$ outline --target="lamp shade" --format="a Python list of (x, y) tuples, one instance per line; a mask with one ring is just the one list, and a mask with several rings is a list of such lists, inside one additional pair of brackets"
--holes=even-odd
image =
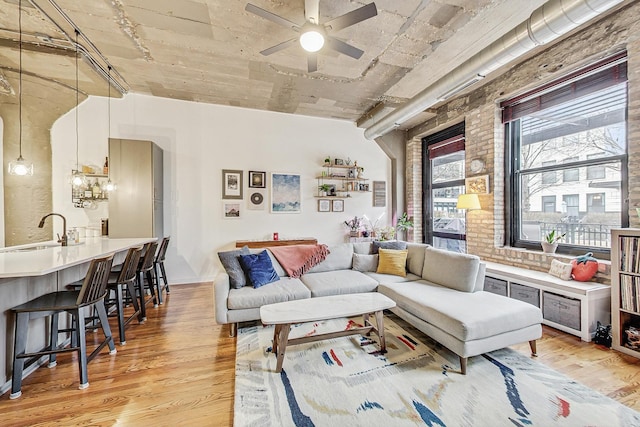
[(477, 210), (481, 209), (479, 198), (477, 194), (459, 194), (457, 201), (457, 209)]

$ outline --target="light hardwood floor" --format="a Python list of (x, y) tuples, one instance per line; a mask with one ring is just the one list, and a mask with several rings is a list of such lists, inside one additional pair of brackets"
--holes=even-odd
[[(213, 287), (211, 283), (191, 285), (174, 285), (165, 304), (157, 308), (148, 307), (148, 320), (144, 325), (131, 324), (127, 330), (127, 345), (117, 345), (118, 353), (112, 357), (105, 351), (89, 365), (90, 388), (78, 390), (78, 373), (74, 355), (62, 354), (56, 368), (42, 367), (23, 381), (22, 398), (10, 401), (6, 392), (0, 399), (0, 426), (84, 425), (101, 426), (231, 426), (233, 422), (233, 408), (235, 340), (228, 337), (228, 327), (215, 324), (213, 309)], [(539, 361), (635, 409), (640, 411), (640, 360), (580, 340), (576, 337), (545, 327), (543, 337), (538, 343)], [(527, 343), (513, 347), (526, 354), (530, 354)]]

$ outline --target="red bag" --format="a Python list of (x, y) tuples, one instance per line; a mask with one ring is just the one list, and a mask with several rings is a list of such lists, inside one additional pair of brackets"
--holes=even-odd
[(576, 258), (571, 261), (572, 269), (572, 278), (577, 281), (585, 282), (590, 280), (594, 277), (598, 270), (598, 263), (597, 259), (593, 257), (593, 253), (590, 252), (586, 254)]

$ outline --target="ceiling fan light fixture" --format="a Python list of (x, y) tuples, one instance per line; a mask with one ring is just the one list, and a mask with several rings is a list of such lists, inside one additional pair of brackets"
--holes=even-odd
[(325, 38), (323, 34), (316, 28), (310, 28), (302, 33), (299, 40), (302, 47), (305, 51), (310, 52), (317, 52), (323, 47), (325, 42)]

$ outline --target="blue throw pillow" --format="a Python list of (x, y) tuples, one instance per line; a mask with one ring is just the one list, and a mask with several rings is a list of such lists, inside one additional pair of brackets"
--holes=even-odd
[(277, 281), (279, 277), (273, 267), (270, 257), (266, 250), (264, 250), (258, 254), (240, 255), (239, 257), (239, 261), (250, 283), (254, 288), (258, 288), (264, 285)]
[(407, 249), (407, 242), (403, 241), (374, 241), (372, 247), (372, 254), (378, 254), (380, 248), (384, 249), (401, 250)]
[(246, 246), (238, 250), (227, 251), (218, 253), (219, 258), (229, 277), (230, 288), (239, 289), (246, 286), (246, 277), (238, 258), (241, 255), (246, 255), (250, 254), (249, 248)]

